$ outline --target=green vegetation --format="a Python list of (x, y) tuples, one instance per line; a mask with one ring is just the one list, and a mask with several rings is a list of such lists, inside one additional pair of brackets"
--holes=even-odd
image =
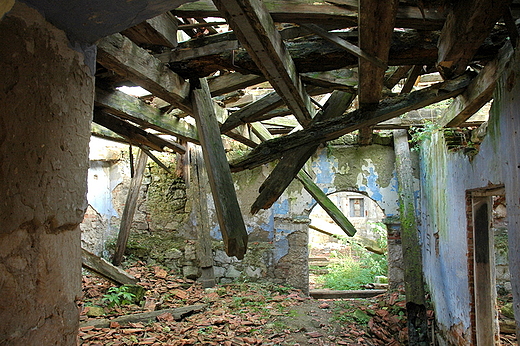
[(127, 305), (133, 303), (136, 296), (135, 294), (130, 292), (130, 288), (124, 285), (119, 287), (112, 287), (108, 289), (107, 294), (104, 295), (102, 300), (106, 302), (109, 308), (110, 307)]

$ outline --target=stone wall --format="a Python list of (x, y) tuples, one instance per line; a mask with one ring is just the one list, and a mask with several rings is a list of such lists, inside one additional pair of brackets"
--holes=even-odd
[(0, 195), (0, 344), (17, 346), (34, 345), (76, 345), (79, 312), (76, 302), (81, 293), (80, 223), (86, 208), (86, 186), (88, 162), (88, 144), (93, 103), (94, 85), (90, 69), (85, 65), (83, 54), (72, 50), (64, 33), (46, 22), (38, 12), (17, 2), (11, 11), (0, 20), (0, 69), (2, 73), (0, 80)]

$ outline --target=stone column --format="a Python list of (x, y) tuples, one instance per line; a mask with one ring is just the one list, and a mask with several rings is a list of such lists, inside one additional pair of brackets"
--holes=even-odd
[(0, 21), (0, 171), (0, 345), (75, 345), (79, 316), (76, 301), (80, 294), (81, 281), (80, 233), (79, 226), (86, 208), (86, 184), (88, 164), (88, 144), (93, 103), (94, 85), (90, 69), (85, 65), (83, 54), (72, 50), (65, 34), (51, 25), (37, 11), (18, 2)]
[(387, 242), (388, 246), (387, 249), (388, 273), (389, 289), (394, 290), (404, 286), (403, 254), (401, 240), (401, 226), (400, 221), (396, 218), (387, 218), (382, 221), (387, 226)]

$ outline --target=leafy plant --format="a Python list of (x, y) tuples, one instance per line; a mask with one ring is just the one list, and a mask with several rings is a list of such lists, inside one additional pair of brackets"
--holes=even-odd
[(416, 151), (419, 149), (419, 143), (425, 140), (430, 140), (433, 133), (434, 133), (441, 129), (441, 126), (438, 124), (430, 121), (426, 121), (422, 127), (410, 127), (411, 139), (409, 142), (413, 145), (412, 146), (411, 150)]
[(129, 292), (129, 287), (124, 285), (119, 287), (111, 287), (104, 296), (102, 300), (106, 302), (109, 307), (127, 305), (132, 303), (136, 297), (134, 293)]

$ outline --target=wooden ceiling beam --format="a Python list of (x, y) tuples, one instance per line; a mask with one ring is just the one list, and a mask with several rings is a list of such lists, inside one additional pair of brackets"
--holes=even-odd
[(364, 127), (373, 125), (399, 116), (409, 111), (419, 109), (429, 105), (458, 95), (466, 88), (474, 77), (474, 73), (467, 73), (452, 80), (445, 81), (411, 93), (392, 98), (384, 99), (374, 110), (366, 110), (360, 109), (329, 120), (316, 123), (308, 128), (264, 142), (247, 155), (231, 163), (232, 171), (240, 171), (246, 169), (250, 169), (280, 158), (288, 151), (301, 146), (320, 143), (338, 138), (346, 134)]
[(506, 64), (511, 59), (513, 52), (512, 46), (508, 42), (501, 50), (497, 59), (490, 62), (481, 70), (477, 76), (463, 93), (455, 98), (453, 102), (446, 110), (437, 123), (442, 127), (456, 127), (461, 125), (488, 102), (492, 99), (494, 90), (498, 79)]
[(177, 45), (177, 19), (169, 11), (147, 20), (135, 26), (122, 31), (121, 33), (129, 38), (137, 44), (163, 46), (171, 48), (175, 48)]
[(497, 21), (502, 17), (512, 0), (492, 1), (494, 0), (470, 0), (468, 1), (458, 1), (454, 2), (448, 14), (438, 42), (438, 55), (437, 68), (444, 78), (448, 79), (461, 74), (464, 72), (480, 46), (489, 35)]
[(183, 79), (156, 58), (143, 49), (138, 46), (129, 39), (120, 34), (114, 34), (98, 41), (97, 48), (97, 61), (106, 68), (111, 70), (149, 91), (164, 100), (190, 114), (192, 113), (191, 106), (188, 99), (189, 93), (189, 83)]
[(284, 42), (275, 27), (272, 18), (262, 2), (258, 0), (213, 0), (216, 6), (224, 16), (234, 31), (239, 40), (268, 81), (279, 94), (301, 124), (305, 127), (309, 124), (314, 114), (314, 109), (300, 79), (293, 61), (285, 46)]

